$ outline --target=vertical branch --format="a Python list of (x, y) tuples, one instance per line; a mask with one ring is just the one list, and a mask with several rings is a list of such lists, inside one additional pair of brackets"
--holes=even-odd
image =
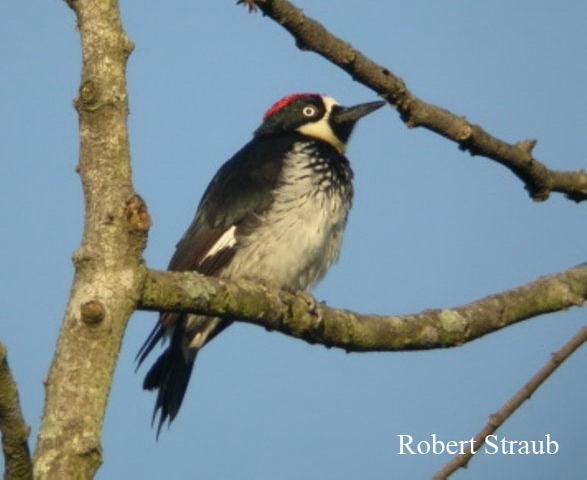
[(128, 319), (136, 305), (144, 275), (141, 257), (150, 221), (145, 205), (132, 186), (127, 126), (128, 104), (125, 74), (127, 58), (132, 50), (132, 44), (122, 29), (117, 0), (68, 0), (68, 4), (75, 12), (81, 39), (83, 62), (80, 88), (75, 103), (79, 116), (80, 152), (78, 171), (81, 177), (85, 201), (85, 218), (82, 245), (74, 255), (75, 275), (56, 350), (47, 380), (45, 406), (34, 459), (35, 479), (92, 478), (101, 462), (100, 437), (103, 417), (122, 338)]
[(29, 429), (24, 420), (20, 406), (16, 384), (11, 374), (6, 356), (6, 348), (0, 343), (0, 430), (2, 434), (2, 449), (4, 454), (5, 464), (4, 480), (27, 480), (32, 479), (32, 467), (28, 444)]

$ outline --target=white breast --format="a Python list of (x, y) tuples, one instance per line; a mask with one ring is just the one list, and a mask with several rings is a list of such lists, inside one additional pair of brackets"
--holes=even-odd
[(246, 277), (259, 280), (282, 287), (305, 289), (310, 287), (320, 280), (334, 261), (338, 258), (344, 229), (350, 205), (350, 199), (330, 187), (328, 172), (324, 172), (320, 182), (308, 167), (311, 160), (307, 144), (299, 144), (286, 160), (281, 176), (281, 187), (277, 190), (275, 200), (271, 208), (260, 221), (259, 227), (248, 237), (239, 242), (239, 248), (232, 261), (222, 275), (234, 278)]

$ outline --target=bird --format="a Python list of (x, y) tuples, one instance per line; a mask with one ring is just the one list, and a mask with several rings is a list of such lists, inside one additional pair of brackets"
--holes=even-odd
[[(329, 96), (315, 93), (299, 93), (286, 96), (275, 103), (264, 114), (261, 125), (254, 131), (253, 138), (218, 170), (203, 194), (192, 222), (178, 244), (168, 266), (170, 271), (194, 271), (206, 275), (235, 280), (248, 280), (281, 289), (306, 292), (318, 282), (339, 256), (343, 234), (353, 199), (353, 172), (345, 153), (348, 141), (358, 120), (383, 106), (385, 101), (376, 101), (345, 107)], [(158, 321), (137, 355), (137, 369), (159, 342), (167, 339), (168, 345), (146, 374), (143, 384), (144, 390), (158, 390), (152, 420), (159, 415), (157, 438), (165, 421), (170, 425), (180, 410), (198, 351), (232, 323), (234, 319), (175, 312), (161, 312)]]

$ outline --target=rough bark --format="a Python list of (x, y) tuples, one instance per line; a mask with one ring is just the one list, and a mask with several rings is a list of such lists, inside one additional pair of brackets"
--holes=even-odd
[(542, 277), (524, 286), (487, 297), (470, 304), (450, 309), (427, 310), (419, 314), (395, 316), (364, 315), (345, 310), (332, 309), (317, 303), (307, 294), (270, 290), (262, 286), (241, 282), (235, 283), (185, 272), (148, 272), (140, 302), (140, 308), (151, 310), (175, 310), (231, 316), (314, 343), (319, 343), (329, 347), (338, 347), (350, 351), (393, 351), (436, 348), (457, 346), (499, 329), (532, 317), (581, 305), (587, 300), (587, 263), (558, 274)]
[(2, 446), (5, 462), (4, 480), (32, 480), (32, 466), (28, 444), (29, 428), (26, 424), (21, 411), (17, 388), (8, 364), (6, 348), (0, 343), (0, 430), (2, 434)]
[(41, 427), (34, 459), (35, 479), (77, 479), (92, 478), (101, 461), (100, 437), (102, 421), (125, 326), (136, 305), (144, 273), (141, 257), (150, 221), (144, 204), (132, 187), (127, 128), (128, 105), (125, 72), (127, 59), (133, 47), (122, 28), (116, 0), (70, 0), (69, 4), (75, 12), (82, 45), (83, 65), (81, 84), (75, 104), (79, 114), (80, 142), (79, 172), (82, 180), (85, 202), (85, 221), (82, 245), (74, 255), (75, 276), (53, 361), (46, 382), (46, 397)]
[(320, 23), (307, 16), (299, 9), (286, 0), (242, 0), (237, 3), (246, 3), (250, 11), (255, 11), (255, 3), (261, 11), (274, 20), (293, 35), (299, 48), (316, 52), (351, 75), (353, 79), (372, 89), (397, 109), (402, 119), (409, 128), (423, 127), (439, 134), (457, 143), (460, 149), (467, 151), (472, 155), (480, 155), (491, 159), (510, 169), (524, 184), (531, 197), (538, 202), (548, 198), (551, 192), (562, 192), (568, 198), (577, 202), (587, 200), (587, 172), (581, 170), (569, 172), (551, 170), (534, 158), (532, 151), (536, 144), (536, 140), (525, 140), (512, 144), (493, 136), (481, 127), (470, 122), (465, 117), (456, 115), (445, 109), (425, 102), (419, 99), (409, 91), (402, 79), (383, 66), (379, 65), (354, 48), (347, 42), (333, 35)]

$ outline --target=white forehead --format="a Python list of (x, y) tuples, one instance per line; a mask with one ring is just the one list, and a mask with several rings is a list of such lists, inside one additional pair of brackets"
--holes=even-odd
[(326, 112), (331, 112), (333, 106), (338, 105), (336, 106), (340, 106), (340, 103), (338, 102), (333, 98), (329, 96), (323, 95), (322, 98), (323, 101), (326, 109)]

